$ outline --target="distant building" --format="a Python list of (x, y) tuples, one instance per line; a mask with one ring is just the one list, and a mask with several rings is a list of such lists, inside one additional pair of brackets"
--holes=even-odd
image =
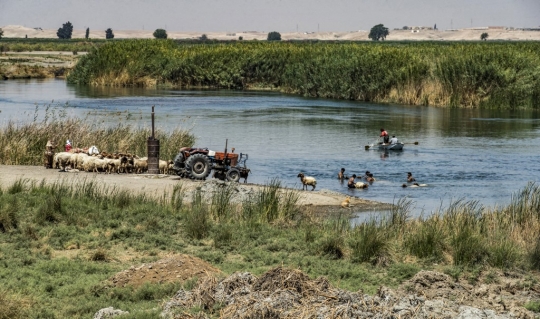
[(503, 30), (506, 28), (503, 26), (488, 26), (487, 28), (491, 30)]

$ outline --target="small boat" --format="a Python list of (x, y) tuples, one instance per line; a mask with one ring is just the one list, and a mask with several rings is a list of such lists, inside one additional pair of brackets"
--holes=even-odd
[(378, 148), (378, 150), (383, 151), (383, 150), (386, 151), (390, 150), (395, 151), (399, 151), (403, 150), (404, 143), (400, 142), (393, 144), (385, 144), (381, 143), (377, 144)]

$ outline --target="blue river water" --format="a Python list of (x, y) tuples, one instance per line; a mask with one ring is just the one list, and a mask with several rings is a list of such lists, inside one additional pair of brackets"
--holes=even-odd
[[(169, 90), (126, 88), (100, 88), (71, 86), (62, 80), (12, 80), (0, 82), (0, 126), (11, 120), (23, 122), (33, 120), (37, 108), (40, 117), (47, 105), (59, 106), (70, 115), (85, 117), (89, 120), (114, 125), (120, 122), (149, 127), (151, 107), (155, 105), (156, 127), (167, 130), (179, 127), (190, 129), (197, 138), (196, 146), (222, 151), (228, 138), (228, 148), (235, 147), (236, 151), (249, 154), (248, 166), (252, 172), (248, 182), (263, 183), (277, 177), (283, 185), (302, 189), (297, 174), (302, 172), (317, 179), (317, 190), (327, 189), (367, 199), (391, 203), (406, 197), (414, 202), (414, 215), (433, 212), (457, 200), (477, 201), (485, 206), (500, 206), (508, 204), (513, 196), (530, 182), (537, 183), (540, 179), (540, 113), (536, 111), (511, 111), (443, 108), (393, 105), (307, 98), (270, 92), (237, 91)], [(365, 150), (365, 146), (377, 139), (381, 126), (407, 144), (402, 152), (380, 152), (376, 150)], [(341, 167), (346, 168), (346, 173), (361, 175), (368, 169), (378, 180), (366, 190), (350, 190), (335, 177)], [(418, 181), (429, 186), (419, 188), (401, 188), (410, 170)]]

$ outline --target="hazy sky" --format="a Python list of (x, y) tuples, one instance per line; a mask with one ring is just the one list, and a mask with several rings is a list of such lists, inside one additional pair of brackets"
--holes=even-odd
[(540, 23), (540, 0), (282, 0), (85, 0), (0, 0), (0, 26), (11, 25), (23, 25), (28, 27), (59, 28), (67, 21), (71, 22), (76, 30), (88, 27), (96, 30), (110, 28), (118, 30), (137, 29), (154, 30), (159, 27), (172, 31), (267, 31), (292, 32), (297, 31), (342, 31), (369, 30), (373, 25), (381, 23), (390, 28), (409, 26), (432, 26), (436, 24), (439, 29), (460, 28), (489, 26), (538, 27)]

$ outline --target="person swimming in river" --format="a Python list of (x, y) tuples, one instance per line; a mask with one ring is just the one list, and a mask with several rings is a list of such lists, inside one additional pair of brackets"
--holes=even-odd
[(347, 176), (345, 174), (345, 168), (341, 168), (340, 172), (338, 172), (338, 179), (342, 180), (347, 178)]
[(347, 186), (349, 187), (347, 188), (356, 188), (355, 184), (355, 180), (357, 176), (354, 174), (350, 177), (352, 178), (349, 178)]
[(411, 171), (410, 173), (409, 171), (407, 174), (407, 182), (415, 182), (416, 180), (412, 175)]

